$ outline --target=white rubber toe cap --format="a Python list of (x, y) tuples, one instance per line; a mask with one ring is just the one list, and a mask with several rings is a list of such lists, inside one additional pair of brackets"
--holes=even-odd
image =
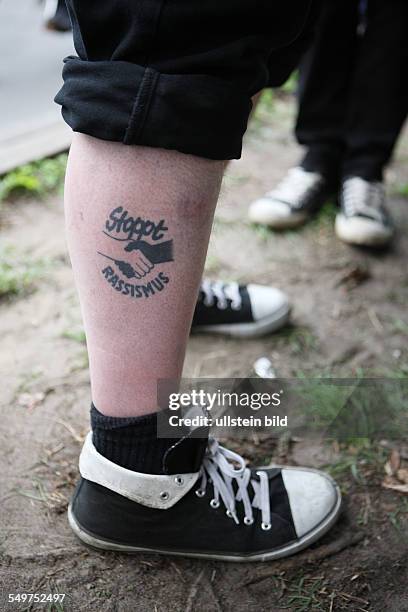
[(320, 471), (295, 468), (293, 469), (284, 468), (281, 473), (287, 491), (293, 519), (298, 538), (301, 538), (314, 530), (318, 538), (320, 531), (325, 532), (335, 521), (339, 513), (341, 502), (341, 497), (339, 489), (335, 482), (327, 475)]
[(391, 239), (393, 235), (393, 230), (374, 220), (356, 216), (348, 218), (342, 214), (337, 214), (335, 224), (335, 230), (338, 237), (345, 242), (358, 245), (369, 246), (381, 246), (387, 244)]
[(289, 205), (282, 201), (276, 200), (272, 197), (264, 197), (255, 201), (250, 205), (248, 213), (249, 218), (251, 222), (268, 225), (273, 228), (280, 229), (295, 227), (305, 222), (308, 216), (303, 212), (299, 212), (293, 211)]
[(277, 288), (253, 284), (249, 284), (247, 287), (248, 292), (251, 303), (251, 308), (253, 317), (256, 322), (275, 317), (280, 318), (289, 314), (290, 307), (288, 297), (281, 291)]

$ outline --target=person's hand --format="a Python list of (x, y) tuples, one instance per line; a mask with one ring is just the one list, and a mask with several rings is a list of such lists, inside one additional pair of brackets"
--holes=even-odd
[(138, 240), (136, 241), (132, 241), (125, 247), (125, 251), (129, 253), (135, 252), (140, 253), (149, 264), (153, 266), (155, 264), (173, 261), (173, 242), (172, 240), (151, 244), (142, 240)]
[[(134, 273), (134, 277), (140, 279), (146, 276), (154, 267), (154, 266), (140, 250), (132, 252), (132, 259), (131, 264)], [(125, 274), (127, 273), (123, 270), (120, 270)], [(121, 269), (120, 264), (118, 269)]]

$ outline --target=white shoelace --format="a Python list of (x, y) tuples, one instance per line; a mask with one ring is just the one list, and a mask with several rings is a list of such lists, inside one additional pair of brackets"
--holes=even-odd
[[(243, 502), (245, 512), (244, 523), (249, 526), (254, 523), (253, 509), (261, 510), (262, 521), (261, 528), (268, 531), (271, 527), (269, 481), (267, 473), (261, 470), (256, 472), (259, 481), (252, 478), (250, 469), (246, 467), (243, 459), (240, 455), (221, 446), (215, 439), (210, 437), (206, 453), (200, 473), (201, 479), (196, 495), (202, 498), (205, 494), (207, 485), (213, 485), (213, 498), (209, 504), (214, 508), (219, 508), (221, 499), (225, 507), (227, 515), (239, 524), (236, 508), (236, 502)], [(251, 485), (254, 494), (251, 501), (248, 490)], [(237, 486), (235, 493), (233, 486), (234, 480)], [(239, 467), (234, 466), (231, 462), (235, 462)]]
[(343, 185), (342, 200), (343, 208), (346, 216), (363, 215), (370, 217), (382, 223), (384, 222), (384, 214), (382, 210), (385, 200), (385, 193), (383, 185), (379, 182), (370, 182), (358, 177), (353, 177), (345, 181)]
[(301, 206), (304, 198), (309, 192), (319, 186), (322, 180), (322, 177), (319, 173), (307, 172), (298, 166), (289, 170), (287, 174), (274, 190), (265, 194), (269, 198), (279, 200), (288, 204), (293, 208), (297, 208)]
[(215, 303), (220, 310), (225, 310), (228, 306), (228, 300), (231, 300), (231, 308), (234, 310), (239, 310), (242, 305), (242, 300), (239, 289), (238, 283), (231, 283), (225, 284), (221, 282), (212, 282), (207, 280), (203, 280), (200, 288), (204, 295), (204, 305), (211, 308)]

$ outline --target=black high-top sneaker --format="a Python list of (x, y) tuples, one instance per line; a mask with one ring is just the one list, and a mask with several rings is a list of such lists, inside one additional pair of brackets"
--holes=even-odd
[(300, 226), (307, 222), (316, 211), (335, 193), (334, 183), (321, 173), (308, 171), (300, 166), (290, 169), (277, 187), (252, 203), (249, 208), (248, 215), (252, 222), (265, 225), (277, 230), (289, 229)]
[(88, 545), (101, 549), (128, 552), (151, 552), (173, 555), (235, 561), (266, 561), (291, 555), (310, 545), (330, 529), (339, 515), (341, 500), (339, 488), (329, 476), (312, 469), (277, 467), (254, 469), (247, 468), (242, 457), (220, 446), (215, 439), (201, 440), (192, 453), (191, 438), (183, 438), (168, 450), (163, 458), (163, 476), (134, 472), (112, 463), (96, 451), (89, 433), (80, 457), (81, 478), (68, 511), (70, 525), (77, 536)]
[(192, 324), (192, 331), (224, 334), (239, 337), (257, 337), (277, 330), (287, 323), (290, 312), (290, 307), (287, 296), (277, 288), (253, 284), (242, 285), (204, 280), (201, 285)]

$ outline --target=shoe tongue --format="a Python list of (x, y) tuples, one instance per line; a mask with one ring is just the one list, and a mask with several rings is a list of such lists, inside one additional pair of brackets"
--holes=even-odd
[(208, 428), (202, 427), (195, 430), (179, 440), (167, 450), (163, 458), (163, 473), (167, 475), (185, 473), (194, 473), (200, 470), (204, 457), (208, 442)]

